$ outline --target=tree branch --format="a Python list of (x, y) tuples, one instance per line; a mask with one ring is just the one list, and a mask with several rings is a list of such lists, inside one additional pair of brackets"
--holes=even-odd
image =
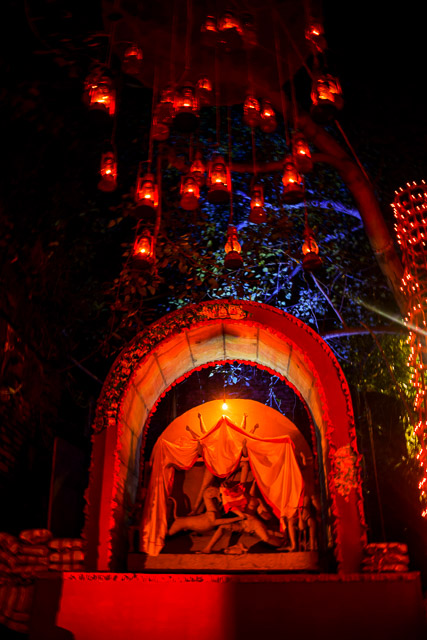
[(400, 334), (404, 335), (406, 331), (402, 328), (396, 327), (380, 327), (382, 326), (368, 328), (365, 324), (363, 327), (348, 327), (341, 329), (334, 330), (320, 333), (320, 336), (325, 340), (350, 336), (355, 335), (361, 335), (386, 334)]
[(311, 275), (314, 282), (333, 310), (344, 327), (346, 327), (347, 326), (345, 321), (340, 313), (336, 308), (327, 294), (316, 278), (312, 273)]

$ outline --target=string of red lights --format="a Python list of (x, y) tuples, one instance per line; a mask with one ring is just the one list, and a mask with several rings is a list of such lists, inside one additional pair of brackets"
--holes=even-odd
[(397, 239), (401, 248), (404, 267), (401, 288), (408, 302), (408, 309), (405, 322), (409, 330), (408, 343), (411, 348), (407, 364), (411, 372), (411, 383), (415, 390), (414, 408), (419, 420), (414, 428), (419, 444), (417, 459), (423, 474), (419, 483), (420, 498), (423, 506), (422, 516), (427, 518), (427, 404), (426, 400), (427, 374), (427, 345), (426, 341), (427, 331), (427, 262), (426, 245), (427, 223), (427, 188), (423, 180), (422, 184), (411, 183), (396, 191), (395, 199), (392, 205), (396, 219), (395, 228)]

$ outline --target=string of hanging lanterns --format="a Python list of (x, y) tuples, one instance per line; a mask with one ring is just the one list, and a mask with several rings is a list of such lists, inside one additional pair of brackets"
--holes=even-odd
[(327, 124), (334, 120), (343, 106), (342, 90), (338, 78), (334, 76), (327, 71), (326, 55), (327, 44), (324, 34), (323, 25), (318, 21), (312, 20), (305, 32), (306, 38), (312, 47), (314, 72), (311, 74), (312, 80), (311, 99), (312, 103), (310, 114), (314, 121), (320, 124)]
[(259, 224), (266, 222), (267, 218), (264, 207), (264, 192), (263, 185), (258, 181), (257, 176), (256, 148), (254, 127), (251, 130), (252, 153), (253, 167), (253, 177), (250, 196), (251, 196), (250, 207), (251, 209), (249, 217), (249, 222)]
[[(233, 208), (233, 194), (231, 186), (231, 175), (228, 168), (230, 179), (229, 200), (230, 210), (226, 244), (224, 248), (225, 252), (224, 267), (233, 270), (237, 270), (243, 266), (243, 259), (241, 255), (241, 246), (238, 239), (237, 229), (234, 225), (233, 217), (234, 213)], [(228, 128), (228, 163), (231, 164), (232, 148), (231, 125), (231, 117), (230, 108), (228, 108), (227, 120)]]
[[(269, 96), (256, 98), (254, 94), (250, 50), (258, 45), (257, 29), (253, 16), (226, 11), (219, 17), (207, 15), (199, 28), (201, 41), (204, 46), (215, 50), (215, 86), (206, 74), (191, 82), (184, 77), (191, 70), (190, 44), (192, 17), (188, 14), (185, 50), (185, 71), (180, 80), (176, 82), (174, 62), (177, 16), (173, 15), (171, 40), (170, 83), (162, 88), (158, 99), (154, 81), (148, 170), (143, 172), (140, 164), (134, 192), (135, 206), (133, 213), (139, 219), (148, 218), (158, 210), (161, 193), (158, 184), (159, 180), (150, 169), (153, 151), (153, 142), (163, 142), (169, 138), (172, 129), (185, 134), (193, 133), (199, 127), (201, 107), (212, 105), (215, 92), (217, 119), (217, 146), (220, 146), (219, 118), (219, 86), (217, 56), (219, 47), (226, 51), (244, 47), (247, 55), (248, 85), (249, 90), (243, 103), (243, 123), (251, 129), (254, 166), (254, 174), (250, 190), (250, 207), (249, 222), (260, 225), (266, 222), (264, 185), (257, 179), (254, 136), (254, 128), (259, 128), (264, 135), (272, 134), (277, 128), (277, 117)], [(285, 130), (285, 144), (287, 152), (283, 165), (282, 196), (284, 204), (293, 205), (303, 202), (305, 195), (303, 174), (312, 170), (311, 149), (298, 127), (298, 115), (293, 81), (291, 87), (293, 109), (293, 132), (289, 133), (290, 128), (283, 88), (282, 57), (276, 16), (273, 11), (274, 41), (281, 108)], [(195, 211), (199, 207), (202, 190), (206, 184), (204, 196), (212, 205), (232, 204), (231, 151), (227, 163), (219, 151), (213, 153), (206, 166), (199, 148), (187, 172), (181, 176), (179, 205), (185, 211)], [(325, 59), (326, 43), (321, 22), (312, 19), (305, 29), (305, 37), (313, 53), (312, 117), (319, 122), (328, 123), (342, 106), (342, 94), (338, 79), (327, 72)], [(107, 64), (94, 66), (85, 83), (85, 99), (90, 109), (100, 110), (112, 117), (116, 114), (116, 91), (110, 67), (115, 29), (111, 32)], [(109, 192), (117, 188), (118, 174), (117, 159), (112, 138), (111, 148), (101, 156), (99, 190)], [(137, 43), (128, 43), (122, 57), (122, 69), (125, 73), (138, 75), (144, 63), (144, 53)], [(304, 234), (304, 247), (317, 247), (317, 253), (310, 249), (304, 253), (303, 268), (309, 270), (318, 266), (320, 260), (307, 260), (306, 255), (318, 255), (318, 248), (307, 222)], [(230, 223), (227, 233), (227, 255), (237, 253), (240, 259), (234, 259), (233, 264), (242, 264), (241, 247), (237, 239), (237, 227)], [(140, 239), (148, 254), (152, 255), (149, 233), (144, 231)], [(227, 264), (233, 263), (229, 257)]]

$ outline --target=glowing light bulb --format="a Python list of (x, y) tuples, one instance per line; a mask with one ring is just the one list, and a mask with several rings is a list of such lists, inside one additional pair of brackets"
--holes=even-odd
[(105, 192), (109, 192), (114, 191), (117, 187), (117, 164), (114, 152), (110, 151), (103, 154), (101, 159), (101, 163), (100, 172), (101, 179), (98, 184), (98, 189)]
[(134, 267), (139, 268), (145, 268), (151, 265), (155, 260), (154, 243), (153, 238), (148, 230), (145, 230), (135, 241), (132, 256)]
[(225, 411), (228, 410), (228, 406), (225, 400), (224, 401), (222, 405), (222, 409)]
[(208, 190), (207, 199), (213, 204), (223, 204), (229, 202), (231, 189), (231, 178), (229, 169), (221, 156), (216, 156), (209, 162), (208, 179)]

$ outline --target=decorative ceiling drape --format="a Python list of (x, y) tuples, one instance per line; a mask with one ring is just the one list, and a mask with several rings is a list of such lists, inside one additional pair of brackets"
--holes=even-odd
[(271, 507), (277, 518), (290, 517), (294, 514), (300, 502), (303, 488), (302, 476), (295, 457), (294, 446), (290, 438), (285, 436), (264, 439), (248, 433), (234, 424), (228, 417), (222, 416), (214, 427), (198, 439), (182, 435), (175, 443), (159, 438), (153, 450), (151, 477), (145, 501), (141, 529), (142, 550), (149, 555), (156, 556), (162, 551), (167, 530), (167, 499), (172, 489), (175, 468), (185, 470), (191, 468), (198, 459), (201, 450), (206, 467), (216, 476), (224, 478), (234, 471), (239, 464), (245, 442), (250, 466), (257, 484), (265, 500)]

